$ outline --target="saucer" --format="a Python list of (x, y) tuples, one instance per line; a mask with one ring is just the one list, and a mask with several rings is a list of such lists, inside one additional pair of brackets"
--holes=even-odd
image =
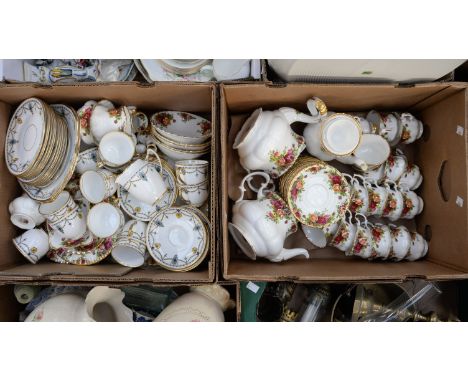
[(185, 112), (171, 111), (157, 112), (151, 116), (151, 125), (156, 131), (167, 138), (180, 143), (189, 144), (199, 144), (204, 142), (211, 137), (211, 123), (207, 120), (197, 115)]
[(175, 175), (169, 166), (165, 161), (161, 161), (162, 165), (162, 170), (157, 163), (153, 163), (159, 173), (160, 172), (167, 187), (167, 192), (153, 205), (147, 204), (133, 197), (126, 189), (119, 185), (117, 189), (117, 193), (119, 201), (119, 204), (126, 213), (134, 219), (147, 222), (151, 220), (153, 216), (163, 208), (172, 206), (176, 199), (177, 195), (177, 191)]
[(191, 209), (180, 207), (170, 207), (162, 210), (156, 214), (147, 227), (146, 240), (148, 251), (158, 265), (166, 269), (174, 271), (188, 271), (199, 265), (205, 257), (208, 251), (209, 245), (209, 239), (205, 224), (195, 212)]
[(66, 121), (68, 129), (68, 143), (67, 154), (59, 171), (58, 177), (49, 185), (45, 187), (34, 187), (18, 180), (19, 184), (30, 197), (41, 202), (49, 201), (55, 199), (65, 187), (72, 176), (78, 159), (80, 144), (80, 132), (77, 115), (74, 110), (64, 105), (51, 105), (55, 112), (62, 116)]
[(5, 151), (6, 164), (10, 172), (16, 176), (20, 175), (31, 169), (37, 160), (43, 144), (45, 136), (46, 115), (45, 106), (39, 99), (31, 98), (24, 101), (16, 110), (9, 124), (6, 138)]
[(61, 248), (54, 250), (50, 250), (47, 255), (49, 259), (55, 262), (64, 264), (85, 265), (93, 265), (105, 259), (111, 253), (113, 246), (113, 238), (95, 239), (90, 245), (73, 248)]
[(290, 208), (296, 218), (305, 225), (315, 228), (322, 228), (328, 226), (343, 217), (350, 201), (350, 187), (348, 183), (341, 173), (333, 167), (321, 162), (317, 162), (302, 169), (291, 181), (287, 191), (287, 200)]

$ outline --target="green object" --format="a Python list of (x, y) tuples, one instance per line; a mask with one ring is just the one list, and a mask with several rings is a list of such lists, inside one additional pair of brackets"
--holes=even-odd
[(257, 322), (257, 308), (258, 304), (267, 284), (266, 282), (254, 282), (251, 281), (247, 282), (240, 282), (241, 300), (241, 322)]

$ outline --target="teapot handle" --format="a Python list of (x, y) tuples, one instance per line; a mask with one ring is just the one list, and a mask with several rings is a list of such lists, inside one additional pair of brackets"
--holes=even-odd
[(240, 197), (236, 200), (236, 204), (237, 203), (243, 200), (244, 196), (246, 190), (244, 186), (246, 181), (249, 181), (253, 176), (258, 175), (263, 177), (266, 181), (266, 182), (262, 184), (258, 190), (257, 195), (257, 199), (258, 199), (263, 195), (263, 191), (265, 187), (269, 184), (271, 178), (270, 177), (267, 173), (258, 171), (260, 172), (253, 172), (248, 174), (243, 178), (239, 187), (241, 191)]

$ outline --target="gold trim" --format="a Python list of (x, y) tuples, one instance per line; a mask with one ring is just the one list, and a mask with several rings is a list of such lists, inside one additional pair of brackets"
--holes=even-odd
[(212, 141), (208, 141), (204, 143), (196, 144), (190, 144), (180, 143), (171, 139), (168, 138), (161, 134), (155, 129), (153, 128), (151, 132), (153, 138), (154, 138), (161, 141), (167, 145), (173, 145), (183, 147), (178, 149), (180, 149), (184, 148), (191, 149), (205, 150), (206, 148), (210, 147)]
[[(360, 144), (362, 136), (362, 128), (359, 122), (351, 115), (344, 113), (336, 113), (322, 120), (321, 124), (321, 128), (320, 141), (322, 150), (329, 154), (339, 157), (348, 156), (352, 154)], [(357, 143), (355, 147), (350, 151), (346, 153), (340, 154), (335, 153), (326, 147), (323, 140), (323, 135), (324, 127), (325, 123), (329, 122), (331, 120), (339, 117), (345, 117), (351, 119), (354, 124), (358, 129), (359, 134), (359, 138)]]
[(206, 154), (211, 151), (211, 146), (208, 146), (207, 149), (196, 151), (188, 151), (180, 149), (176, 149), (170, 146), (168, 146), (163, 142), (155, 138), (156, 142), (156, 144), (160, 144), (165, 148), (169, 150), (174, 151), (179, 153), (188, 154), (195, 154), (193, 155), (199, 154), (204, 155), (202, 154)]

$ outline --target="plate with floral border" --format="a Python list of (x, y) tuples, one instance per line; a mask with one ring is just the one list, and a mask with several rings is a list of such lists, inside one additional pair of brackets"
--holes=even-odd
[(85, 265), (92, 265), (100, 262), (110, 255), (113, 247), (114, 240), (113, 236), (105, 239), (95, 239), (90, 245), (72, 248), (67, 248), (63, 247), (58, 249), (49, 251), (46, 257), (55, 262), (64, 264)]
[(306, 167), (299, 172), (290, 183), (287, 194), (287, 198), (290, 208), (294, 215), (301, 223), (314, 228), (324, 228), (335, 222), (343, 217), (350, 201), (350, 186), (344, 177), (337, 169), (322, 162), (316, 162)]
[(188, 271), (198, 266), (206, 256), (209, 246), (209, 236), (205, 225), (196, 212), (191, 209), (182, 207), (168, 207), (157, 213), (148, 225), (146, 235), (146, 242), (149, 253), (160, 267), (174, 271)]
[(163, 208), (172, 206), (177, 198), (177, 192), (176, 179), (174, 173), (166, 161), (161, 160), (162, 168), (156, 162), (154, 165), (159, 173), (161, 173), (163, 179), (167, 187), (167, 192), (153, 205), (147, 204), (133, 197), (126, 189), (119, 185), (117, 191), (120, 206), (129, 216), (137, 220), (148, 222), (152, 219), (155, 214), (159, 212)]
[(185, 112), (171, 111), (164, 111), (153, 114), (151, 118), (151, 126), (155, 129), (163, 136), (179, 143), (194, 144), (199, 144), (204, 142), (211, 137), (211, 122), (197, 115)]
[(35, 187), (19, 181), (20, 185), (31, 198), (42, 202), (54, 200), (61, 192), (65, 187), (72, 176), (78, 159), (80, 144), (80, 131), (78, 123), (78, 119), (75, 111), (71, 108), (65, 105), (56, 104), (58, 105), (51, 105), (55, 112), (57, 113), (65, 119), (68, 129), (68, 145), (66, 157), (61, 168), (60, 168), (58, 177), (49, 185), (45, 187)]

